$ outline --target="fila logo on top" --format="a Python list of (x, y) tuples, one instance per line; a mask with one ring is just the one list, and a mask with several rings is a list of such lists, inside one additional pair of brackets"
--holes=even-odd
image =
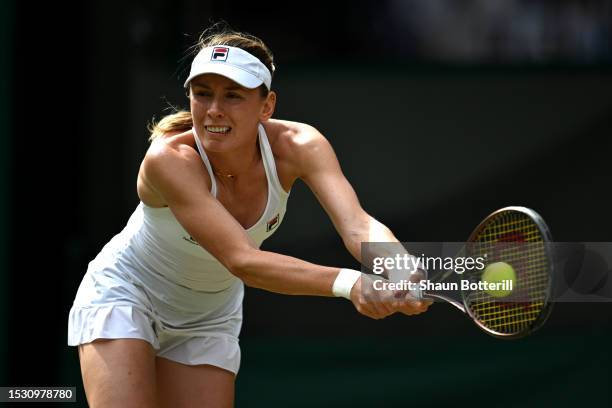
[(277, 215), (267, 222), (266, 228), (266, 232), (268, 232), (278, 226), (279, 218), (279, 214), (275, 214)]
[(211, 61), (226, 61), (228, 57), (229, 52), (229, 48), (225, 47), (215, 47), (212, 52)]

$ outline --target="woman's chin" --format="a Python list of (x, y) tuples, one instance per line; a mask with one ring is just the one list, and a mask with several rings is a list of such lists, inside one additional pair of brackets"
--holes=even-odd
[(210, 137), (203, 140), (203, 145), (206, 150), (212, 152), (219, 152), (219, 153), (228, 151), (232, 150), (232, 145), (231, 141), (223, 138)]

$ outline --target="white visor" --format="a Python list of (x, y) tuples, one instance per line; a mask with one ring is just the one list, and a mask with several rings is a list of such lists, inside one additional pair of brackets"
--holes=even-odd
[(224, 45), (205, 47), (197, 54), (192, 63), (189, 76), (185, 82), (183, 87), (187, 88), (191, 80), (197, 76), (208, 73), (221, 75), (230, 79), (242, 86), (251, 89), (256, 88), (263, 84), (270, 90), (271, 86), (271, 76), (270, 72), (264, 64), (256, 57), (240, 48)]

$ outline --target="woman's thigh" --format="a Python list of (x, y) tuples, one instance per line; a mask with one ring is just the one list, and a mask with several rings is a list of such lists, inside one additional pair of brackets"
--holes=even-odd
[(153, 348), (148, 342), (138, 339), (101, 339), (90, 343), (79, 346), (79, 352), (82, 376), (89, 406), (93, 408), (120, 407), (156, 407), (156, 395), (155, 352)]
[(235, 376), (232, 372), (210, 365), (197, 365), (191, 366), (175, 362), (162, 357), (156, 357), (156, 363), (158, 403), (160, 408), (214, 407), (218, 408), (233, 407), (234, 401), (234, 390)]

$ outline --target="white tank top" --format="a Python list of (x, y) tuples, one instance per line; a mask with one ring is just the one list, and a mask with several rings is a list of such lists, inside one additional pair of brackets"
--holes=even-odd
[[(98, 264), (105, 259), (106, 268), (111, 260), (117, 267), (124, 261), (137, 267), (131, 268), (131, 273), (137, 273), (139, 279), (148, 286), (154, 286), (155, 291), (161, 294), (165, 288), (162, 282), (167, 281), (199, 292), (218, 293), (236, 286), (238, 279), (227, 270), (217, 259), (198, 244), (186, 231), (176, 219), (168, 207), (156, 208), (150, 207), (141, 202), (132, 215), (123, 231), (110, 241), (93, 263)], [(245, 231), (259, 247), (266, 238), (273, 234), (281, 223), (286, 211), (286, 204), (289, 194), (283, 190), (278, 177), (273, 154), (264, 127), (259, 124), (259, 144), (266, 176), (268, 195), (265, 210), (257, 222)], [(211, 193), (216, 197), (217, 185), (212, 168), (194, 128), (193, 130), (196, 144), (202, 159), (212, 181)]]

